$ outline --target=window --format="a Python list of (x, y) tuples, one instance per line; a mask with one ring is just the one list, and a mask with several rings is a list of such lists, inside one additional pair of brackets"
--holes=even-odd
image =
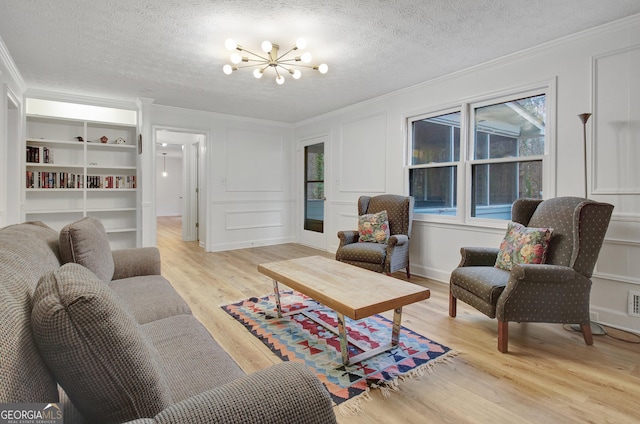
[(409, 178), (410, 192), (415, 200), (415, 207), (414, 212), (420, 213), (446, 215), (456, 215), (457, 209), (457, 168), (460, 161), (460, 111), (413, 121), (412, 126), (412, 150), (411, 165), (409, 169)]
[[(408, 161), (409, 194), (415, 197), (415, 214), (435, 215), (455, 217), (459, 220), (470, 218), (494, 219), (507, 220), (511, 218), (511, 205), (518, 198), (543, 198), (543, 179), (545, 162), (546, 94), (544, 90), (524, 96), (512, 96), (502, 99), (461, 105), (459, 110), (433, 116), (428, 115), (409, 119), (409, 142), (411, 155)], [(465, 209), (469, 211), (464, 217), (460, 211)], [(468, 204), (469, 208), (458, 208), (462, 204)], [(468, 110), (468, 114), (460, 112)]]

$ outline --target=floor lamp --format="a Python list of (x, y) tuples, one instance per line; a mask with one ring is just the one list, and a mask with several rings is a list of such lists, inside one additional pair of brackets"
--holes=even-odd
[[(587, 153), (586, 130), (586, 126), (588, 121), (592, 114), (590, 113), (583, 113), (578, 115), (578, 116), (583, 124), (583, 146), (584, 168), (584, 199), (588, 198), (587, 193), (588, 190), (587, 185)], [(590, 321), (592, 333), (594, 335), (601, 335), (606, 334), (602, 326), (597, 323)], [(580, 325), (575, 324), (570, 327), (575, 331), (581, 332)]]
[(583, 124), (583, 147), (584, 169), (584, 198), (588, 198), (587, 193), (588, 190), (587, 185), (587, 153), (586, 130), (586, 125), (588, 121), (592, 114), (590, 113), (583, 113), (578, 115)]

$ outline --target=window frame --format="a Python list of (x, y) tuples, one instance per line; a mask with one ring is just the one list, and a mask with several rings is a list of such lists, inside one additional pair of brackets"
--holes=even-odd
[[(457, 208), (455, 215), (439, 215), (414, 212), (414, 220), (419, 221), (439, 223), (448, 223), (491, 228), (505, 228), (508, 220), (493, 218), (480, 218), (471, 216), (472, 206), (472, 166), (491, 163), (508, 163), (542, 161), (542, 199), (556, 197), (556, 96), (557, 87), (556, 78), (476, 97), (465, 99), (456, 104), (451, 104), (445, 107), (436, 107), (424, 113), (413, 114), (405, 118), (406, 132), (405, 180), (407, 196), (411, 194), (409, 181), (410, 169), (452, 166), (457, 166)], [(473, 159), (475, 140), (475, 109), (537, 95), (545, 95), (545, 105), (546, 111), (544, 153), (539, 155), (486, 159)], [(460, 162), (446, 162), (422, 165), (411, 165), (411, 159), (413, 143), (413, 122), (454, 112), (460, 112)]]
[[(456, 185), (456, 215), (441, 214), (441, 215), (436, 214), (414, 213), (414, 219), (421, 220), (429, 220), (445, 222), (455, 222), (459, 221), (460, 203), (461, 176), (464, 177), (464, 167), (466, 151), (466, 132), (463, 123), (465, 121), (467, 113), (460, 104), (456, 106), (440, 108), (431, 112), (410, 117), (406, 119), (407, 125), (407, 150), (405, 172), (405, 180), (407, 184), (406, 192), (409, 194), (410, 180), (410, 169), (448, 168), (455, 167), (457, 176)], [(458, 161), (440, 162), (435, 162), (426, 164), (412, 165), (413, 143), (413, 122), (450, 114), (460, 112), (460, 136), (459, 157)], [(423, 219), (426, 217), (430, 219)]]

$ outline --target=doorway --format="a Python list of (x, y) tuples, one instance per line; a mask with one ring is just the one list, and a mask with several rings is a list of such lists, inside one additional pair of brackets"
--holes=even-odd
[(326, 203), (325, 186), (325, 146), (327, 137), (323, 136), (302, 141), (300, 150), (302, 157), (300, 163), (303, 163), (302, 176), (302, 227), (300, 243), (320, 249), (326, 250), (325, 221), (326, 214), (325, 207)]
[(204, 247), (204, 227), (200, 218), (204, 215), (202, 210), (204, 203), (200, 200), (201, 190), (201, 173), (200, 152), (204, 145), (206, 138), (205, 134), (183, 130), (155, 128), (156, 151), (156, 217), (170, 217), (175, 224), (179, 224), (183, 241), (195, 241)]

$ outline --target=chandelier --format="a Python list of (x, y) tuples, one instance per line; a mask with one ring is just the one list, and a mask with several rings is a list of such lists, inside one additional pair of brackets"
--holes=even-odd
[[(285, 81), (283, 74), (288, 73), (295, 79), (299, 79), (302, 75), (301, 71), (297, 68), (301, 67), (310, 68), (324, 74), (328, 71), (328, 67), (325, 63), (318, 65), (310, 65), (312, 58), (310, 53), (306, 52), (298, 56), (294, 56), (293, 53), (305, 49), (307, 42), (303, 37), (296, 40), (295, 45), (283, 54), (279, 53), (280, 46), (265, 40), (260, 47), (265, 54), (258, 54), (245, 49), (241, 46), (231, 39), (226, 40), (225, 47), (233, 52), (230, 59), (233, 65), (226, 64), (223, 68), (223, 72), (228, 75), (241, 68), (252, 67), (256, 67), (253, 72), (254, 77), (260, 79), (268, 69), (273, 69), (276, 77), (277, 84), (282, 85)], [(246, 53), (251, 56), (243, 56), (237, 52)], [(248, 63), (245, 65), (240, 65), (243, 63)]]

